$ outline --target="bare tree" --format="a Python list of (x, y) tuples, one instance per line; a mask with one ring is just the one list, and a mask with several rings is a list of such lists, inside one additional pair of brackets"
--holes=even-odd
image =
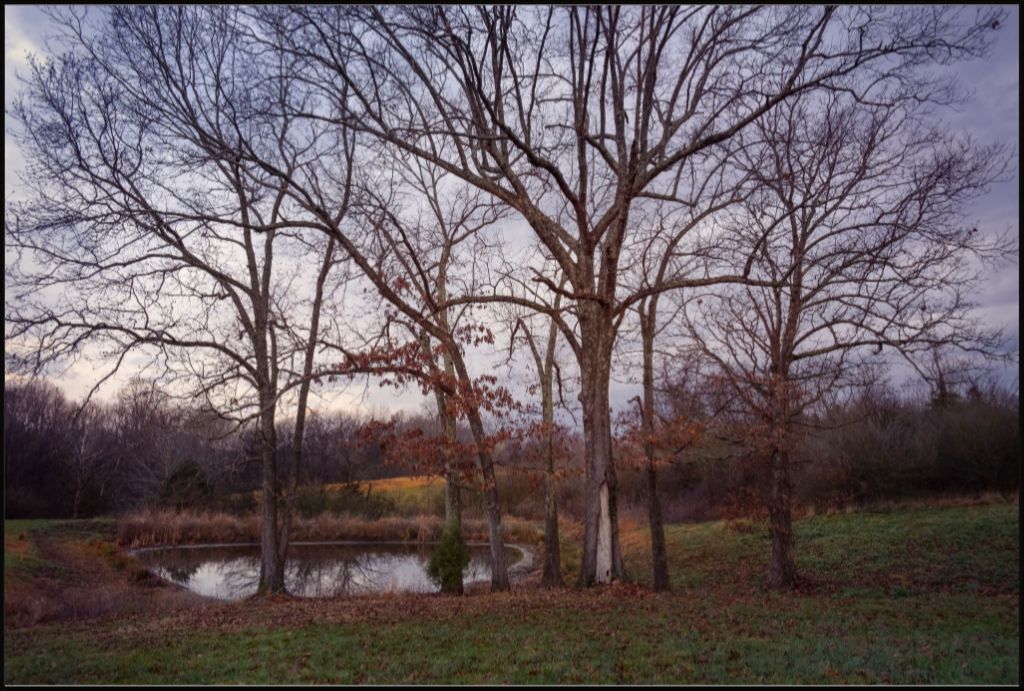
[[(425, 356), (419, 384), (434, 394), (441, 431), (446, 492), (446, 523), (449, 530), (461, 531), (460, 477), (467, 473), (459, 459), (467, 451), (476, 459), (491, 533), (492, 589), (508, 589), (498, 494), (490, 448), (493, 444), (484, 431), (482, 411), (490, 406), (486, 393), (497, 388), (470, 374), (465, 348), (492, 340), (487, 327), (473, 319), (470, 306), (446, 307), (450, 295), (474, 295), (490, 250), (486, 233), (501, 218), (501, 208), (477, 190), (425, 161), (395, 155), (386, 148), (374, 159), (395, 178), (366, 189), (360, 214), (373, 230), (358, 247), (354, 239), (348, 248), (374, 268), (365, 272), (373, 283), (392, 287), (381, 294), (400, 312), (390, 317), (392, 323), (402, 324), (411, 335), (419, 334)], [(458, 419), (467, 419), (476, 448), (467, 450), (456, 438)], [(452, 592), (462, 592), (461, 581)]]
[[(613, 349), (624, 318), (639, 305), (650, 321), (653, 297), (665, 291), (742, 283), (750, 290), (787, 291), (798, 271), (768, 271), (760, 259), (777, 224), (764, 225), (753, 242), (724, 242), (714, 271), (677, 272), (645, 285), (625, 285), (621, 276), (649, 248), (671, 253), (672, 242), (633, 242), (644, 217), (708, 211), (691, 163), (724, 147), (763, 150), (753, 135), (794, 100), (834, 93), (882, 108), (942, 96), (947, 86), (927, 76), (928, 66), (983, 53), (1001, 11), (981, 9), (968, 22), (959, 8), (671, 7), (564, 8), (466, 7), (114, 8), (95, 39), (87, 38), (80, 16), (68, 11), (63, 26), (76, 49), (52, 63), (35, 65), (24, 100), (14, 111), (29, 155), (31, 202), (10, 206), (4, 221), (8, 247), (18, 258), (6, 273), (16, 295), (7, 308), (9, 362), (40, 370), (50, 362), (100, 347), (119, 364), (139, 349), (226, 416), (259, 421), (264, 479), (262, 592), (283, 588), (274, 416), (284, 396), (297, 389), (303, 412), (311, 379), (363, 371), (440, 383), (469, 421), (486, 490), (494, 488), (481, 404), (489, 398), (473, 379), (450, 323), (450, 311), (468, 304), (513, 303), (549, 317), (578, 361), (585, 447), (586, 499), (581, 584), (590, 586), (622, 575), (609, 399)], [(561, 309), (496, 285), (489, 293), (438, 294), (436, 281), (420, 285), (392, 272), (397, 257), (409, 258), (404, 222), (389, 210), (386, 180), (395, 157), (406, 157), (453, 176), (524, 220), (553, 273), (533, 267), (530, 278), (562, 298)], [(314, 261), (329, 272), (335, 253), (350, 260), (416, 334), (403, 344), (384, 334), (363, 353), (320, 335), (315, 317), (300, 329), (289, 316), (283, 286), (297, 286), (301, 261), (285, 261), (282, 246), (307, 249), (310, 230), (329, 243)], [(497, 587), (505, 587), (497, 495), (487, 500)], [(439, 344), (456, 377), (441, 373), (422, 345), (421, 333)], [(343, 362), (317, 368), (310, 361), (328, 340)], [(320, 309), (322, 289), (309, 286), (309, 309)], [(359, 178), (360, 199), (350, 199), (353, 176)], [(301, 413), (296, 454), (302, 450)]]
[[(284, 590), (283, 563), (288, 542), (279, 534), (279, 488), (275, 414), (285, 393), (299, 387), (296, 455), (301, 451), (301, 432), (325, 277), (334, 264), (331, 244), (317, 258), (321, 271), (308, 304), (309, 327), (298, 329), (278, 307), (286, 290), (296, 294), (306, 246), (293, 233), (303, 226), (301, 211), (289, 204), (286, 183), (245, 162), (240, 143), (259, 138), (280, 166), (291, 169), (307, 160), (308, 152), (288, 139), (293, 123), (278, 116), (284, 85), (264, 81), (274, 58), (258, 53), (244, 36), (238, 8), (164, 8), (120, 7), (107, 10), (103, 23), (87, 31), (82, 15), (70, 10), (53, 14), (69, 50), (51, 61), (33, 63), (22, 97), (12, 113), (20, 128), (20, 142), (29, 162), (25, 180), (29, 200), (9, 205), (5, 218), (6, 243), (16, 260), (5, 268), (15, 298), (5, 306), (12, 363), (38, 371), (65, 358), (98, 355), (113, 363), (96, 387), (113, 375), (129, 357), (141, 352), (169, 383), (188, 387), (189, 394), (238, 424), (256, 420), (262, 448), (261, 594)], [(334, 156), (348, 161), (349, 141), (343, 134), (332, 140)], [(339, 217), (345, 213), (347, 177), (339, 178)], [(297, 370), (288, 364), (297, 357), (303, 362)], [(288, 528), (289, 497), (282, 528)]]
[(43, 517), (49, 515), (62, 515), (67, 505), (59, 480), (71, 443), (68, 437), (67, 421), (73, 417), (74, 410), (59, 388), (44, 380), (8, 381), (4, 385), (4, 466), (6, 515), (12, 517)]
[[(657, 467), (673, 458), (681, 441), (676, 433), (681, 426), (687, 427), (684, 438), (690, 435), (685, 416), (665, 415), (656, 407), (655, 364), (656, 340), (674, 318), (685, 298), (668, 291), (671, 286), (676, 293), (686, 293), (679, 286), (688, 284), (694, 277), (712, 278), (716, 271), (707, 265), (714, 246), (721, 241), (720, 234), (713, 231), (717, 226), (717, 216), (742, 200), (744, 192), (743, 173), (730, 164), (734, 153), (722, 146), (707, 155), (693, 156), (681, 165), (679, 179), (688, 179), (686, 203), (673, 207), (655, 207), (633, 215), (636, 262), (623, 270), (623, 283), (629, 293), (643, 295), (633, 306), (639, 325), (643, 399), (637, 401), (645, 462), (646, 490), (652, 553), (652, 581), (656, 591), (670, 588), (662, 513), (658, 493)], [(659, 306), (666, 295), (674, 298), (668, 320), (659, 315)], [(728, 273), (732, 267), (725, 265), (723, 272)]]
[[(920, 65), (978, 53), (984, 46), (984, 32), (999, 11), (982, 12), (966, 26), (953, 8), (868, 8), (614, 7), (596, 8), (432, 7), (350, 8), (300, 7), (274, 14), (279, 31), (339, 113), (308, 113), (317, 120), (334, 119), (448, 171), (502, 201), (521, 216), (558, 267), (559, 276), (534, 276), (554, 290), (563, 276), (568, 286), (561, 291), (575, 313), (575, 328), (554, 314), (580, 366), (587, 476), (582, 584), (606, 582), (621, 574), (608, 392), (613, 344), (624, 312), (649, 292), (621, 296), (619, 277), (627, 252), (632, 207), (640, 201), (680, 204), (680, 163), (731, 138), (789, 97), (820, 88), (851, 90), (864, 99), (884, 98), (887, 90), (907, 86)], [(516, 302), (545, 313), (546, 307), (513, 295), (493, 294), (488, 300)], [(715, 278), (689, 277), (678, 286), (744, 278), (739, 271)]]
[(105, 406), (93, 405), (80, 410), (52, 384), (36, 380), (5, 385), (5, 485), (13, 515), (56, 515), (77, 518), (107, 509), (120, 484), (123, 455), (119, 454), (117, 428)]
[(230, 443), (210, 438), (230, 435), (233, 428), (229, 423), (202, 421), (203, 411), (179, 405), (153, 382), (136, 378), (129, 381), (111, 402), (90, 401), (84, 404), (66, 399), (59, 389), (39, 378), (5, 384), (5, 474), (10, 517), (64, 516), (90, 516), (135, 507), (156, 501), (169, 477), (185, 460), (192, 459), (220, 483), (230, 477)]
[[(364, 272), (398, 313), (391, 320), (404, 325), (410, 334), (419, 333), (426, 355), (419, 382), (434, 394), (445, 449), (446, 521), (450, 528), (461, 527), (460, 475), (464, 475), (457, 458), (468, 450), (476, 461), (490, 532), (493, 590), (505, 590), (509, 588), (501, 527), (501, 512), (491, 451), (493, 444), (484, 430), (483, 412), (495, 412), (493, 393), (502, 393), (489, 376), (472, 377), (465, 348), (494, 340), (486, 326), (474, 320), (467, 304), (448, 308), (449, 298), (475, 294), (490, 251), (486, 233), (502, 215), (501, 207), (476, 190), (426, 161), (394, 156), (386, 150), (375, 160), (392, 162), (389, 169), (397, 175), (399, 186), (382, 198), (382, 186), (366, 191), (368, 200), (360, 211), (374, 232), (363, 247), (352, 241), (346, 246), (356, 260), (365, 263)], [(458, 418), (467, 419), (475, 448), (467, 449), (457, 441)], [(393, 194), (397, 189), (408, 201), (404, 210)]]
[[(522, 317), (516, 319), (510, 344), (513, 348), (516, 334), (521, 331), (534, 363), (541, 395), (541, 422), (540, 433), (544, 471), (544, 558), (542, 574), (542, 585), (547, 588), (556, 588), (564, 585), (561, 573), (561, 554), (558, 521), (557, 490), (558, 486), (555, 468), (557, 431), (555, 420), (555, 383), (558, 383), (559, 399), (563, 399), (561, 374), (556, 357), (558, 334), (558, 327), (554, 320), (548, 318), (546, 339), (540, 343)], [(557, 312), (560, 308), (561, 294), (555, 294), (552, 309)]]
[(121, 455), (121, 470), (124, 493), (133, 503), (144, 501), (158, 494), (159, 489), (177, 464), (183, 460), (183, 449), (174, 436), (183, 421), (168, 395), (157, 386), (155, 381), (147, 381), (137, 377), (132, 379), (119, 392), (109, 412), (117, 438), (117, 453)]
[(796, 579), (792, 530), (791, 457), (798, 446), (801, 417), (825, 397), (854, 378), (862, 366), (885, 356), (884, 351), (910, 357), (939, 343), (989, 355), (997, 352), (999, 333), (984, 329), (971, 315), (968, 296), (978, 277), (971, 262), (999, 260), (1011, 248), (1005, 238), (995, 238), (964, 223), (963, 210), (1001, 171), (1006, 161), (1002, 147), (979, 147), (952, 136), (927, 120), (927, 111), (916, 101), (866, 104), (844, 93), (793, 98), (762, 118), (744, 136), (746, 143), (736, 162), (748, 171), (754, 189), (719, 248), (727, 265), (745, 261), (752, 277), (764, 279), (764, 285), (726, 288), (692, 297), (684, 314), (695, 344), (732, 386), (738, 402), (760, 427), (756, 447), (770, 468), (768, 502), (772, 548), (770, 583), (777, 588), (791, 587)]

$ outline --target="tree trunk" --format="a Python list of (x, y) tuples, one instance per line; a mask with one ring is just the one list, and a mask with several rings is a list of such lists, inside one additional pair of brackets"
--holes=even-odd
[(656, 470), (652, 463), (647, 469), (647, 483), (649, 507), (649, 521), (651, 537), (653, 586), (656, 591), (665, 591), (670, 589), (667, 555), (660, 501), (657, 495), (657, 487)]
[[(459, 473), (449, 452), (445, 459), (445, 524), (446, 530), (457, 529), (461, 535), (462, 526), (461, 515), (461, 499), (459, 487)], [(448, 411), (444, 394), (438, 390), (434, 391), (443, 435), (449, 444), (454, 444), (457, 438), (456, 422), (454, 418)], [(464, 585), (461, 575), (457, 583), (448, 585), (443, 591), (448, 593), (461, 595), (464, 591)], [(446, 369), (450, 368), (450, 359), (446, 359)]]
[[(462, 536), (461, 499), (459, 485), (459, 471), (449, 451), (445, 459), (445, 518), (446, 530), (456, 529)], [(457, 419), (448, 409), (446, 395), (439, 389), (435, 389), (435, 396), (442, 432), (450, 448), (455, 448), (457, 441)], [(447, 299), (447, 274), (450, 245), (446, 245), (438, 266), (437, 290), (439, 303), (444, 304)], [(448, 311), (445, 307), (438, 312), (438, 325), (446, 334), (451, 334), (451, 328), (448, 318)], [(456, 376), (452, 355), (446, 350), (443, 354), (444, 371), (451, 379)], [(457, 582), (441, 587), (444, 592), (461, 595), (464, 591), (464, 584), (461, 574)], [(430, 353), (430, 337), (425, 329), (422, 333), (422, 342), (426, 352)]]
[(302, 463), (306, 412), (307, 405), (319, 328), (319, 321), (325, 284), (333, 262), (335, 241), (331, 237), (328, 242), (316, 285), (316, 289), (311, 311), (311, 323), (304, 356), (303, 377), (299, 390), (293, 440), (293, 458), (289, 474), (289, 478), (280, 518), (280, 531), (278, 545), (278, 570), (284, 574), (290, 540), (290, 533)]
[(446, 463), (445, 488), (445, 522), (447, 526), (457, 528), (461, 533), (462, 527), (461, 504), (461, 495), (459, 485), (459, 473), (453, 462), (449, 459)]
[[(481, 448), (476, 455), (483, 480), (483, 488), (489, 532), (492, 571), (491, 586), (492, 592), (510, 590), (510, 585), (501, 527), (501, 514), (493, 465), (489, 452)], [(480, 439), (484, 438), (482, 423), (477, 412), (473, 410), (469, 414), (470, 426), (479, 430), (473, 435)]]
[[(276, 389), (276, 369), (274, 361), (276, 354), (269, 319), (269, 300), (266, 289), (260, 295), (254, 285), (254, 319), (255, 325), (254, 352), (257, 362), (257, 381), (260, 410), (259, 423), (262, 465), (260, 577), (257, 594), (262, 595), (285, 592), (284, 571), (279, 560), (278, 505), (280, 484), (277, 474), (277, 444), (275, 418), (277, 400)], [(268, 261), (264, 267), (262, 281), (265, 289), (270, 276), (270, 266)], [(272, 239), (269, 233), (266, 240), (268, 253)], [(255, 285), (256, 270), (252, 271)]]
[[(456, 527), (461, 533), (462, 523), (461, 498), (459, 487), (459, 472), (454, 459), (449, 454), (445, 461), (445, 471), (446, 477), (445, 496), (446, 524), (450, 527)], [(444, 435), (449, 444), (454, 445), (457, 441), (457, 430), (456, 419), (447, 409), (447, 402), (442, 392), (437, 392), (437, 402)], [(444, 357), (445, 370), (447, 374), (454, 376), (454, 367), (451, 357), (446, 353)]]
[[(510, 586), (501, 527), (501, 514), (493, 462), (489, 451), (482, 421), (478, 408), (474, 405), (467, 406), (466, 414), (477, 448), (476, 461), (482, 480), (482, 488), (489, 531), (492, 574), (491, 581), (491, 592), (510, 590)], [(457, 351), (450, 353), (453, 365), (460, 381), (464, 383), (472, 382), (460, 353)], [(454, 343), (449, 349), (454, 348)]]
[(76, 478), (75, 489), (73, 497), (72, 518), (75, 519), (79, 518), (79, 511), (82, 487), (82, 481)]
[(792, 504), (788, 454), (784, 450), (776, 448), (771, 452), (771, 482), (769, 507), (772, 550), (770, 577), (770, 587), (780, 590), (789, 589), (795, 587), (797, 576), (794, 555), (794, 547), (792, 529)]
[(276, 474), (276, 432), (274, 424), (275, 400), (272, 396), (260, 395), (262, 409), (260, 427), (262, 466), (261, 526), (260, 577), (257, 594), (262, 595), (285, 592), (284, 571), (279, 561), (277, 511), (278, 480)]
[[(556, 323), (552, 320), (549, 324), (547, 343), (543, 358), (527, 326), (523, 325), (527, 343), (534, 358), (542, 395), (542, 442), (545, 458), (544, 497), (545, 515), (544, 552), (542, 586), (548, 588), (564, 587), (561, 571), (557, 505), (557, 486), (554, 468), (554, 412), (553, 389), (555, 370), (555, 359), (558, 331)], [(560, 305), (560, 294), (555, 301), (555, 310)]]
[(656, 299), (652, 299), (645, 315), (642, 304), (640, 309), (642, 344), (643, 342), (643, 386), (642, 427), (646, 460), (647, 492), (648, 510), (652, 557), (652, 574), (653, 586), (656, 591), (664, 591), (669, 589), (669, 577), (663, 520), (657, 489), (657, 475), (654, 438), (655, 430), (654, 426), (655, 410), (653, 374), (653, 351), (656, 320)]
[[(461, 501), (459, 486), (459, 473), (450, 451), (445, 456), (445, 530), (457, 529), (461, 535), (462, 526)], [(435, 387), (434, 391), (440, 429), (445, 440), (453, 449), (457, 440), (457, 423), (455, 417), (448, 411), (447, 398), (441, 389)], [(442, 586), (442, 592), (460, 595), (464, 593), (464, 584), (460, 574), (459, 582), (452, 584), (446, 582)], [(454, 366), (451, 358), (446, 351), (443, 358), (445, 372), (450, 376), (455, 377)], [(430, 353), (430, 336), (424, 329), (421, 334), (421, 343), (425, 352)], [(442, 310), (439, 316), (442, 328), (449, 333), (446, 311)], [(443, 279), (438, 287), (442, 298), (445, 294)], [(436, 365), (431, 355), (432, 367)]]
[[(445, 483), (445, 530), (457, 530), (462, 540), (466, 539), (462, 532), (461, 509), (461, 499), (459, 485), (459, 473), (449, 464), (446, 474)], [(446, 588), (442, 588), (443, 592), (460, 595), (464, 594), (464, 583), (461, 573), (458, 581)]]
[(552, 381), (553, 373), (553, 349), (549, 348), (545, 371), (541, 373), (543, 377), (542, 384), (544, 444), (546, 458), (545, 481), (545, 512), (544, 557), (542, 580), (542, 585), (547, 588), (563, 587), (564, 583), (562, 578), (561, 571), (556, 490), (556, 480), (554, 470), (554, 450), (553, 445), (554, 423)]
[[(613, 578), (621, 578), (623, 569), (618, 547), (618, 533), (615, 515), (616, 503), (615, 499), (616, 481), (611, 451), (611, 422), (609, 402), (609, 389), (611, 358), (611, 325), (602, 312), (599, 317), (581, 318), (581, 402), (583, 411), (586, 481), (585, 487), (584, 548), (579, 583), (582, 587), (611, 582)], [(586, 306), (584, 313), (600, 310), (595, 306)]]

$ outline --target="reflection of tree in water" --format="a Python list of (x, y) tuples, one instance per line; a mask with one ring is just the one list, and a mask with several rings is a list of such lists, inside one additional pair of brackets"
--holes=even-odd
[(306, 597), (330, 597), (368, 592), (385, 591), (398, 562), (409, 559), (411, 555), (368, 552), (362, 547), (336, 547), (330, 548), (304, 548), (296, 549), (286, 568), (286, 585), (293, 594)]
[[(324, 596), (324, 587), (333, 583), (338, 583), (337, 588), (344, 592), (348, 582), (348, 558), (338, 562), (337, 558), (328, 560), (309, 550), (293, 546), (285, 571), (285, 580), (288, 591), (299, 596)], [(337, 594), (330, 591), (330, 595)]]
[[(427, 548), (401, 545), (292, 545), (285, 571), (286, 588), (293, 594), (305, 597), (330, 597), (375, 592), (407, 591), (432, 592), (438, 590), (426, 575)], [(240, 546), (160, 550), (140, 555), (146, 563), (169, 579), (201, 594), (227, 599), (240, 599), (256, 592), (259, 576), (258, 547)], [(488, 579), (490, 574), (489, 556), (484, 548), (472, 548), (473, 557), (465, 573), (466, 582)]]
[(184, 584), (188, 583), (200, 568), (201, 563), (194, 563), (171, 565), (165, 566), (164, 569), (167, 578), (177, 583)]
[(225, 594), (222, 596), (230, 599), (241, 598), (255, 593), (258, 589), (259, 575), (259, 560), (257, 556), (239, 556), (221, 564), (219, 570), (222, 579), (221, 586)]
[(198, 557), (190, 550), (182, 550), (172, 549), (150, 551), (139, 554), (140, 559), (149, 567), (157, 572), (163, 577), (176, 583), (187, 586), (206, 560), (206, 557)]
[(190, 548), (174, 548), (144, 553), (142, 557), (144, 562), (164, 577), (200, 594), (227, 599), (239, 599), (255, 592), (258, 582), (258, 558), (252, 555), (253, 547)]

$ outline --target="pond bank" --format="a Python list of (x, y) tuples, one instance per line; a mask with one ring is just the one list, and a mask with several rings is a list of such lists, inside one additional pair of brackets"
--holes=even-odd
[[(240, 516), (215, 512), (152, 510), (126, 515), (117, 521), (117, 543), (130, 549), (152, 546), (259, 542), (259, 517), (255, 514)], [(428, 543), (435, 541), (440, 535), (444, 525), (442, 517), (428, 515), (405, 517), (389, 516), (375, 519), (333, 514), (322, 514), (311, 518), (296, 516), (291, 533), (293, 542), (332, 541), (384, 542), (393, 541)], [(503, 537), (508, 544), (540, 544), (542, 533), (535, 522), (510, 516), (502, 519)], [(463, 535), (468, 542), (487, 542), (489, 533), (486, 521), (466, 518), (463, 522)]]

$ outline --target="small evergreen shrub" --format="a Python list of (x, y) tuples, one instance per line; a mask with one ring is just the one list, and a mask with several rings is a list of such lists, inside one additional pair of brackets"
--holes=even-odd
[(443, 531), (431, 553), (427, 567), (427, 574), (436, 585), (445, 593), (462, 593), (462, 575), (470, 560), (470, 555), (468, 547), (460, 531), (457, 527), (449, 525)]

